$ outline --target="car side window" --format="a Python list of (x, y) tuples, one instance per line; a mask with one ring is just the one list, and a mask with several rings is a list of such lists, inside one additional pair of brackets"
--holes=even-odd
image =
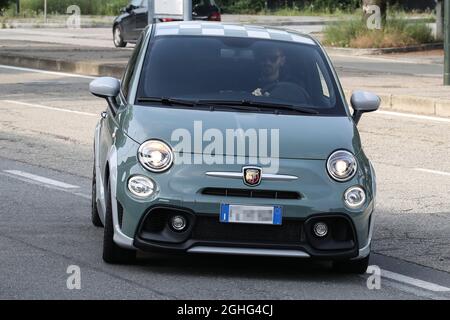
[(139, 53), (141, 49), (143, 41), (143, 36), (142, 34), (136, 44), (135, 48), (129, 61), (124, 74), (122, 80), (121, 90), (123, 95), (127, 98), (128, 96), (131, 83), (130, 83), (135, 71), (136, 63), (138, 59)]

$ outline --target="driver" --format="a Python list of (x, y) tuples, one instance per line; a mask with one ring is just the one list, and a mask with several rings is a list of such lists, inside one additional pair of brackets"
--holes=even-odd
[(270, 93), (264, 89), (272, 86), (277, 84), (281, 79), (281, 69), (285, 64), (286, 58), (283, 52), (280, 48), (272, 47), (266, 49), (262, 51), (259, 57), (260, 76), (258, 79), (258, 88), (251, 93), (255, 96), (270, 96)]

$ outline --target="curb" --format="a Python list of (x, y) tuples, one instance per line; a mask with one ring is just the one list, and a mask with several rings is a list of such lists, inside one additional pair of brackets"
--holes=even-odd
[(316, 21), (261, 21), (234, 21), (230, 20), (228, 21), (222, 21), (225, 23), (231, 23), (246, 24), (255, 25), (280, 27), (287, 26), (325, 26), (340, 22), (338, 20)]
[[(46, 23), (48, 24), (40, 23), (5, 23), (3, 29), (38, 29), (53, 28), (58, 29), (67, 28), (67, 25), (62, 23)], [(81, 29), (86, 28), (112, 28), (112, 24), (100, 23), (94, 23), (90, 24), (82, 24), (80, 27)], [(1, 26), (0, 29), (2, 29)]]
[(343, 54), (353, 56), (373, 55), (377, 55), (395, 53), (405, 53), (410, 52), (425, 51), (439, 49), (443, 49), (444, 46), (443, 43), (429, 43), (431, 44), (426, 44), (411, 46), (392, 48), (378, 48), (370, 49), (372, 48), (364, 49), (347, 48), (339, 47), (333, 47), (325, 46), (326, 49), (329, 54)]
[[(442, 117), (450, 117), (450, 100), (447, 100), (435, 98), (422, 97), (406, 95), (378, 95), (381, 99), (381, 105), (380, 110), (387, 111), (396, 111), (408, 113), (412, 113), (422, 115)], [(352, 91), (345, 91), (345, 94), (348, 99), (351, 97)]]
[[(39, 69), (51, 71), (70, 73), (93, 76), (108, 76), (117, 78), (121, 78), (126, 65), (92, 63), (79, 61), (73, 62), (61, 60), (57, 60), (29, 57), (23, 57), (4, 54), (0, 54), (0, 64), (21, 67)], [(450, 117), (450, 100), (403, 95), (390, 95), (379, 95), (381, 99), (381, 110), (392, 111), (397, 111), (424, 115), (444, 117)], [(346, 90), (345, 94), (348, 100), (351, 96), (352, 91)]]
[(125, 65), (109, 64), (103, 64), (80, 61), (71, 61), (48, 59), (44, 58), (28, 57), (4, 54), (0, 54), (0, 64), (21, 67), (39, 69), (51, 71), (70, 73), (92, 76), (107, 76), (121, 78), (125, 68)]

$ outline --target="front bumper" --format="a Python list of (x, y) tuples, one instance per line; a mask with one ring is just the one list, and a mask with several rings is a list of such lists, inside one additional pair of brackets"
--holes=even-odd
[[(344, 214), (326, 214), (314, 215), (306, 219), (284, 219), (282, 226), (268, 225), (240, 224), (226, 224), (219, 222), (218, 214), (197, 214), (189, 209), (169, 206), (154, 206), (143, 216), (133, 241), (133, 247), (145, 251), (183, 253), (209, 253), (278, 256), (323, 259), (349, 259), (360, 258), (360, 252), (355, 227), (351, 219)], [(188, 228), (183, 232), (176, 232), (170, 228), (170, 217), (175, 215), (183, 215), (188, 221)], [(319, 221), (324, 221), (329, 225), (330, 231), (326, 237), (318, 238), (312, 232), (312, 226)]]
[[(210, 165), (174, 166), (166, 172), (159, 174), (153, 174), (144, 170), (133, 157), (118, 166), (116, 190), (118, 196), (112, 200), (117, 202), (116, 222), (114, 240), (120, 247), (150, 251), (208, 253), (249, 254), (334, 259), (358, 259), (369, 255), (373, 223), (372, 214), (375, 206), (374, 195), (374, 182), (369, 165), (361, 164), (359, 173), (350, 181), (345, 183), (336, 183), (329, 178), (325, 170), (325, 160), (280, 159), (280, 174), (299, 176), (298, 180), (285, 182), (265, 180), (257, 187), (246, 187), (241, 180), (207, 176), (206, 172), (213, 170)], [(233, 242), (224, 237), (199, 237), (197, 233), (190, 233), (181, 241), (175, 242), (162, 238), (149, 237), (142, 234), (142, 226), (154, 207), (164, 207), (174, 210), (183, 210), (196, 217), (208, 217), (218, 223), (221, 203), (256, 205), (278, 205), (283, 207), (283, 222), (298, 221), (299, 225), (297, 230), (301, 230), (296, 241), (274, 241), (269, 237), (233, 239)], [(353, 245), (342, 248), (319, 250), (313, 246), (304, 227), (308, 220), (317, 217), (339, 217), (347, 221), (352, 231)], [(202, 193), (205, 188), (219, 188), (297, 192), (301, 195), (301, 199), (271, 199), (213, 195)], [(153, 197), (143, 200), (135, 199), (126, 188), (127, 180), (134, 175), (146, 175), (156, 182), (158, 190)], [(367, 202), (361, 210), (350, 210), (344, 206), (342, 196), (346, 189), (355, 185), (361, 185), (367, 192)], [(213, 171), (228, 171), (237, 172), (242, 169), (242, 165), (215, 165)], [(255, 230), (260, 229), (261, 225), (253, 225)], [(273, 233), (269, 229), (264, 235)]]

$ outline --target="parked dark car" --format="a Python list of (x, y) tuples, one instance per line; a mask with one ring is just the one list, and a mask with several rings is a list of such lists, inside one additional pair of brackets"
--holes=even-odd
[[(131, 0), (127, 7), (123, 8), (120, 15), (114, 20), (113, 27), (113, 39), (115, 47), (125, 47), (129, 43), (135, 43), (142, 31), (144, 30), (148, 23), (148, 0)], [(214, 21), (221, 21), (221, 16), (219, 7), (215, 4), (214, 0), (192, 0), (192, 6), (193, 10), (192, 15), (193, 20)], [(163, 22), (176, 21), (176, 19), (170, 18), (159, 19), (159, 22)]]

